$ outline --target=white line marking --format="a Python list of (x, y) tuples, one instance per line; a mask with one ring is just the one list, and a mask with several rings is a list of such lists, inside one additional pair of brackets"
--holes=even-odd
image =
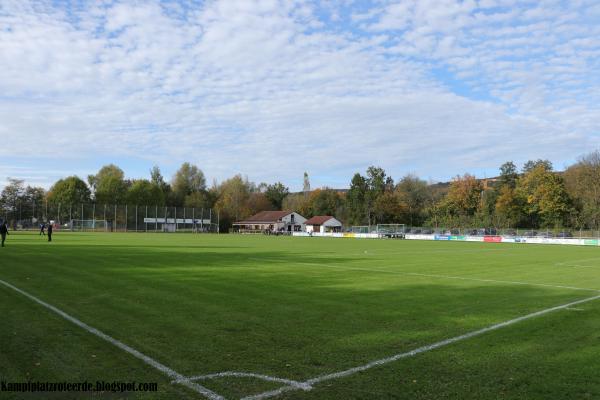
[[(345, 377), (376, 367), (396, 361), (401, 359), (415, 356), (421, 353), (427, 352), (461, 341), (468, 339), (496, 330), (530, 319), (534, 318), (559, 310), (571, 308), (572, 306), (600, 299), (600, 295), (576, 301), (539, 311), (507, 321), (451, 338), (432, 344), (420, 347), (413, 350), (395, 355), (368, 363), (364, 365), (337, 372), (316, 377), (300, 383), (311, 386), (329, 380)], [(255, 395), (245, 397), (241, 400), (259, 400), (277, 396), (285, 392), (298, 389), (293, 386), (282, 386), (280, 388)]]
[(88, 325), (74, 317), (28, 293), (18, 288), (7, 282), (0, 280), (1, 284), (17, 292), (59, 315), (60, 316), (76, 325), (121, 349), (137, 358), (175, 380), (179, 383), (193, 390), (211, 400), (225, 400), (223, 397), (203, 386), (191, 381), (179, 373), (155, 360), (150, 357), (102, 332), (95, 328)]
[[(535, 286), (556, 288), (565, 289), (587, 291), (600, 292), (600, 289), (584, 288), (551, 284), (535, 283), (516, 281), (495, 280), (489, 279), (464, 277), (433, 274), (426, 274), (422, 273), (387, 270), (370, 268), (350, 267), (339, 265), (319, 263), (293, 262), (295, 264), (318, 266), (328, 268), (363, 271), (370, 272), (378, 272), (391, 274), (412, 276), (436, 278), (439, 279), (446, 279), (472, 281), (480, 282), (510, 284), (516, 285)], [(273, 260), (261, 259), (251, 259), (257, 261), (271, 261)]]
[(558, 266), (566, 267), (579, 268), (597, 268), (598, 266), (591, 265), (587, 265), (575, 264), (576, 263), (591, 261), (596, 261), (600, 260), (600, 258), (590, 258), (588, 259), (582, 259), (572, 260), (565, 262), (558, 262), (553, 265)]
[[(469, 253), (476, 253), (499, 252), (506, 252), (506, 249), (496, 248), (491, 248), (487, 249), (468, 249), (456, 250), (452, 249), (442, 250), (414, 251), (393, 251), (389, 252), (384, 250), (376, 249), (367, 249), (368, 253), (365, 253), (370, 256), (377, 256), (400, 255), (412, 255), (435, 254), (457, 254), (459, 255)], [(364, 255), (364, 252), (360, 252), (356, 253), (345, 253), (351, 255)], [(507, 255), (514, 255), (514, 253), (504, 253)], [(339, 255), (328, 256), (330, 257), (339, 257)]]
[[(311, 386), (305, 383), (297, 381), (265, 375), (253, 373), (228, 371), (206, 375), (194, 376), (186, 378), (191, 381), (198, 380), (203, 380), (219, 378), (226, 377), (251, 377), (259, 379), (266, 381), (273, 382), (283, 383), (298, 389), (306, 390), (310, 390), (313, 388)], [(172, 382), (178, 382), (177, 380)]]

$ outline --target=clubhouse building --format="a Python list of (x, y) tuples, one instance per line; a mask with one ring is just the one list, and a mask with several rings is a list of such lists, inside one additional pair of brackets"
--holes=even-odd
[(342, 223), (338, 220), (332, 216), (315, 216), (305, 221), (306, 232), (311, 233), (318, 233), (341, 232), (342, 230)]
[(290, 211), (263, 211), (244, 220), (236, 222), (233, 225), (234, 231), (242, 233), (276, 232), (299, 232), (304, 231), (306, 218), (296, 212)]

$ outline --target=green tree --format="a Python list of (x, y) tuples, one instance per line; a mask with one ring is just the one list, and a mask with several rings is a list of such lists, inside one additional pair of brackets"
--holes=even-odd
[(350, 187), (346, 197), (346, 204), (348, 212), (349, 224), (354, 225), (362, 225), (368, 222), (367, 197), (369, 189), (367, 179), (358, 173), (356, 173), (352, 179)]
[(454, 223), (457, 219), (448, 215), (445, 205), (445, 198), (448, 192), (448, 186), (437, 184), (429, 184), (427, 190), (427, 198), (423, 212), (426, 217), (424, 225), (436, 227), (443, 225), (450, 227), (457, 226), (461, 226)]
[(38, 187), (26, 186), (23, 196), (24, 201), (30, 203), (41, 204), (46, 196), (46, 192), (44, 188)]
[(22, 215), (30, 215), (34, 217), (41, 215), (41, 208), (44, 201), (46, 197), (46, 192), (44, 188), (38, 187), (27, 186), (24, 191), (22, 198), (21, 208), (22, 210)]
[(388, 189), (391, 183), (392, 187), (394, 183), (387, 178), (384, 170), (380, 167), (370, 166), (367, 170), (367, 176), (366, 180), (368, 185), (369, 190), (371, 199), (373, 202), (379, 195), (383, 194), (387, 187)]
[(242, 178), (239, 174), (221, 183), (218, 187), (218, 199), (215, 204), (215, 208), (220, 214), (221, 227), (225, 228), (229, 228), (233, 222), (238, 221), (249, 216), (252, 212), (249, 206), (250, 192), (250, 183)]
[(483, 184), (472, 175), (466, 174), (462, 176), (458, 176), (451, 182), (448, 193), (445, 199), (445, 207), (450, 214), (461, 217), (462, 217), (462, 223), (468, 220), (464, 217), (474, 216), (481, 204), (483, 188)]
[(289, 189), (280, 182), (275, 183), (266, 187), (265, 195), (272, 205), (274, 210), (282, 210), (283, 201), (289, 193)]
[(88, 177), (88, 181), (92, 186), (96, 203), (101, 204), (123, 204), (126, 200), (128, 185), (124, 178), (124, 172), (117, 166), (112, 163), (101, 168), (96, 175), (91, 175)]
[(574, 201), (578, 211), (574, 224), (578, 228), (600, 229), (600, 151), (597, 150), (579, 158), (577, 163), (569, 167), (564, 174), (565, 185), (570, 196)]
[(308, 203), (306, 204), (303, 216), (310, 217), (317, 215), (323, 215), (338, 216), (339, 209), (342, 205), (342, 200), (337, 191), (327, 188), (323, 189), (317, 189), (311, 192)]
[(423, 221), (423, 214), (427, 201), (429, 195), (428, 190), (428, 184), (415, 175), (409, 174), (402, 178), (396, 187), (395, 191), (399, 204), (399, 210), (406, 210), (405, 220), (399, 220), (397, 221), (407, 223), (411, 226), (419, 226)]
[(85, 182), (77, 176), (71, 176), (66, 178), (58, 180), (51, 188), (48, 193), (48, 201), (56, 204), (69, 205), (77, 205), (91, 202), (91, 193)]
[(375, 220), (379, 223), (400, 223), (406, 219), (408, 214), (408, 210), (405, 204), (401, 202), (400, 197), (397, 192), (387, 190), (377, 197), (373, 205), (373, 215)]
[(209, 192), (205, 191), (200, 192), (194, 192), (186, 196), (184, 202), (184, 206), (188, 208), (207, 209), (212, 207), (213, 203)]
[(165, 200), (163, 192), (160, 187), (146, 179), (142, 179), (138, 180), (134, 180), (128, 190), (126, 198), (128, 204), (144, 206), (162, 206), (165, 204)]
[(259, 191), (255, 191), (250, 193), (248, 200), (248, 204), (249, 214), (255, 214), (261, 211), (269, 211), (273, 210), (273, 206), (271, 202), (265, 194)]
[(538, 186), (538, 190), (536, 196), (539, 203), (539, 211), (545, 226), (562, 227), (565, 223), (565, 219), (569, 214), (571, 210), (571, 202), (565, 187), (563, 177), (554, 173), (549, 173), (542, 185)]
[(150, 171), (150, 181), (155, 185), (160, 188), (163, 194), (163, 197), (166, 199), (171, 189), (170, 185), (165, 181), (163, 177), (159, 167), (155, 165)]
[(282, 206), (282, 210), (294, 211), (298, 212), (306, 217), (307, 216), (303, 214), (304, 210), (309, 208), (308, 204), (309, 202), (309, 195), (305, 196), (303, 192), (301, 193), (294, 193), (290, 194), (283, 199)]
[(569, 197), (562, 177), (548, 169), (547, 165), (540, 163), (526, 173), (518, 180), (517, 187), (517, 193), (524, 201), (524, 210), (532, 227), (543, 226), (560, 226), (564, 224), (565, 218), (569, 215), (571, 210)]
[(507, 186), (514, 189), (516, 186), (516, 182), (518, 177), (517, 166), (511, 161), (505, 163), (500, 167), (500, 171), (499, 182), (500, 186)]
[(504, 185), (499, 188), (499, 193), (496, 199), (495, 208), (495, 213), (499, 220), (499, 224), (503, 226), (517, 227), (522, 218), (523, 203), (521, 199), (517, 194), (516, 190), (508, 185)]
[(6, 213), (10, 213), (16, 211), (23, 199), (25, 192), (24, 181), (19, 179), (8, 178), (8, 185), (5, 186), (0, 194), (0, 209)]
[[(392, 177), (387, 177), (383, 168), (372, 166), (367, 168), (367, 175), (366, 180), (368, 188), (366, 197), (367, 221), (369, 225), (376, 223), (383, 223), (387, 222), (387, 212), (382, 212), (381, 206), (384, 204), (377, 200), (387, 192), (393, 191), (394, 187), (394, 183)], [(379, 209), (376, 209), (378, 204), (380, 205)]]
[(172, 179), (172, 184), (173, 200), (180, 206), (184, 204), (186, 196), (196, 192), (204, 192), (206, 189), (206, 180), (203, 172), (196, 166), (188, 162), (184, 162), (181, 166)]
[[(519, 176), (516, 165), (512, 161), (508, 161), (500, 166), (500, 175), (496, 186), (493, 192), (493, 196), (488, 196), (489, 212), (495, 217), (496, 225), (503, 226), (509, 226), (514, 227), (518, 225), (522, 217), (522, 213), (523, 203), (515, 190)], [(532, 161), (529, 163), (536, 163)]]
[(525, 163), (523, 167), (523, 173), (527, 173), (538, 167), (539, 167), (547, 171), (552, 171), (553, 169), (552, 163), (548, 160), (539, 159), (537, 160), (530, 160)]

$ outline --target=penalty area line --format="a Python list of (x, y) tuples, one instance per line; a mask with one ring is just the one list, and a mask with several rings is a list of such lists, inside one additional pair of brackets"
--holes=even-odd
[[(572, 308), (573, 306), (589, 302), (600, 299), (600, 295), (587, 298), (535, 312), (461, 335), (428, 345), (417, 348), (413, 350), (370, 362), (366, 364), (352, 368), (316, 377), (300, 383), (307, 387), (311, 387), (322, 382), (345, 377), (402, 359), (411, 357), (462, 341), (521, 322), (527, 320), (560, 310)], [(260, 400), (277, 396), (289, 391), (298, 390), (297, 386), (287, 385), (277, 389), (245, 397), (241, 400)]]
[(280, 378), (266, 375), (262, 374), (242, 372), (230, 371), (223, 372), (205, 375), (193, 376), (187, 378), (191, 381), (200, 380), (205, 380), (221, 378), (226, 377), (239, 377), (243, 378), (245, 377), (256, 378), (264, 381), (281, 383), (300, 389), (307, 391), (313, 388), (309, 386), (304, 383), (288, 379)]
[(60, 316), (66, 320), (76, 325), (90, 333), (108, 342), (126, 352), (141, 360), (148, 365), (163, 373), (173, 380), (189, 388), (211, 400), (226, 400), (221, 396), (200, 384), (190, 381), (188, 378), (148, 356), (112, 337), (53, 306), (32, 295), (13, 285), (0, 279), (0, 283), (6, 287), (11, 289), (44, 307)]

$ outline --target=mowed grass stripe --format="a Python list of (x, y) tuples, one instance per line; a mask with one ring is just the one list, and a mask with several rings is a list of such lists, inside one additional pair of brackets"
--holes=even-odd
[[(513, 281), (488, 279), (460, 276), (441, 275), (415, 272), (408, 272), (391, 269), (385, 269), (370, 267), (356, 267), (332, 264), (318, 263), (300, 263), (296, 262), (295, 265), (312, 266), (322, 268), (329, 268), (350, 271), (361, 271), (371, 273), (379, 273), (408, 276), (439, 279), (450, 280), (459, 280), (470, 281), (494, 284), (511, 285), (537, 286), (542, 287), (561, 289), (576, 290), (596, 292), (600, 291), (600, 289), (586, 288), (544, 283)], [(273, 260), (265, 259), (260, 259), (254, 258), (252, 259), (261, 262), (268, 262)]]

